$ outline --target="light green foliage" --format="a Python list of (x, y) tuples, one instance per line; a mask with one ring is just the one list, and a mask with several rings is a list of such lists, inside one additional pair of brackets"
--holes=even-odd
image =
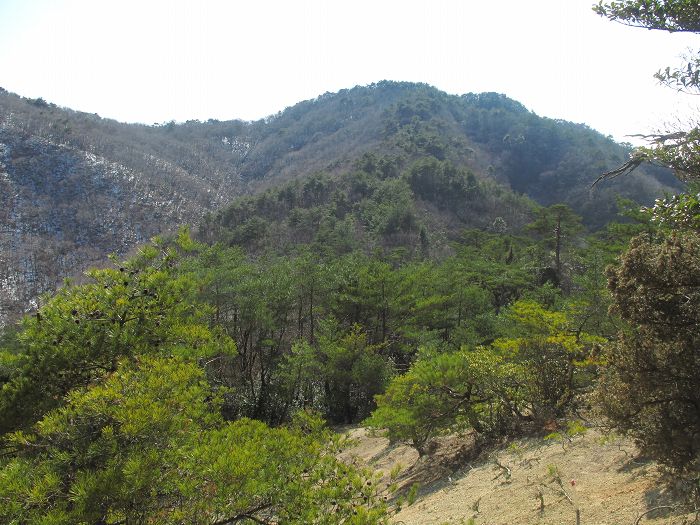
[(18, 331), (16, 327), (5, 327), (0, 333), (0, 385), (8, 381), (13, 371), (17, 368), (20, 363), (21, 355), (21, 350), (19, 342), (17, 339)]
[(431, 439), (447, 431), (471, 427), (483, 432), (496, 422), (498, 407), (496, 390), (510, 397), (514, 369), (497, 356), (485, 349), (474, 351), (465, 350), (449, 353), (427, 353), (419, 358), (407, 373), (392, 380), (385, 394), (377, 396), (377, 409), (366, 422), (368, 426), (387, 430), (390, 439), (409, 442), (422, 455), (428, 451), (427, 447)]
[[(183, 232), (173, 244), (160, 243), (143, 249), (141, 255), (117, 268), (91, 271), (92, 284), (64, 288), (32, 318), (27, 319), (16, 341), (8, 332), (2, 361), (9, 371), (0, 397), (6, 431), (22, 427), (22, 431), (4, 434), (4, 454), (0, 460), (0, 514), (11, 523), (73, 524), (78, 523), (288, 523), (292, 524), (383, 523), (385, 512), (372, 479), (335, 459), (341, 443), (314, 416), (299, 414), (288, 426), (272, 429), (261, 422), (243, 418), (227, 424), (222, 417), (230, 399), (240, 398), (240, 393), (222, 386), (232, 382), (231, 365), (239, 359), (234, 343), (220, 327), (258, 326), (260, 340), (290, 303), (273, 304), (284, 289), (284, 264), (267, 276), (231, 251), (199, 247)], [(340, 357), (333, 365), (344, 371), (343, 348), (364, 355), (373, 353), (359, 332), (330, 346)], [(271, 377), (274, 359), (253, 354), (247, 345), (243, 357), (258, 363), (243, 371), (258, 372), (263, 379)], [(179, 268), (177, 252), (204, 253)], [(197, 294), (213, 302), (213, 309), (196, 302)], [(377, 371), (373, 361), (364, 366), (367, 375)], [(309, 295), (310, 274), (300, 288)], [(374, 393), (364, 382), (357, 391)], [(351, 366), (351, 377), (363, 374)], [(211, 329), (206, 321), (221, 322)]]
[(518, 301), (509, 308), (508, 315), (511, 321), (512, 336), (498, 339), (492, 344), (495, 351), (520, 367), (527, 401), (532, 415), (540, 421), (561, 415), (578, 389), (589, 384), (592, 379), (589, 369), (593, 364), (590, 358), (593, 346), (602, 343), (604, 339), (579, 330), (572, 330), (570, 317), (564, 311), (550, 311), (531, 301)]
[[(183, 445), (188, 427), (195, 432), (211, 423), (212, 416), (204, 401), (207, 391), (202, 371), (181, 361), (143, 358), (141, 367), (133, 370), (120, 370), (99, 386), (85, 390), (74, 390), (68, 397), (66, 406), (48, 413), (31, 431), (10, 435), (10, 445), (16, 447), (19, 456), (5, 467), (12, 472), (18, 464), (23, 464), (23, 477), (13, 480), (4, 476), (0, 482), (0, 501), (21, 501), (27, 497), (31, 503), (15, 514), (0, 512), (21, 522), (39, 522), (41, 516), (54, 515), (57, 523), (97, 522), (109, 515), (114, 522), (120, 516), (141, 513), (147, 515), (156, 512), (160, 504), (151, 494), (151, 487), (167, 487), (175, 481), (172, 477), (174, 470), (160, 471), (178, 460), (173, 451)], [(169, 498), (162, 498), (165, 505)]]
[(700, 231), (700, 190), (700, 183), (696, 183), (690, 187), (690, 192), (655, 200), (653, 207), (642, 209), (650, 214), (651, 220), (662, 227), (672, 229), (682, 229)]
[(186, 276), (175, 276), (174, 267), (177, 262), (177, 245), (157, 244), (143, 248), (139, 256), (116, 267), (89, 271), (89, 284), (63, 287), (32, 317), (26, 317), (19, 335), (19, 352), (13, 356), (12, 369), (0, 392), (0, 432), (31, 425), (47, 410), (60, 405), (65, 394), (75, 387), (84, 386), (96, 379), (115, 371), (119, 361), (125, 357), (152, 354), (204, 357), (235, 353), (235, 344), (216, 329), (212, 330), (203, 323), (206, 308), (191, 301), (195, 282)]
[(595, 368), (590, 356), (591, 348), (603, 339), (581, 331), (570, 330), (571, 319), (565, 312), (548, 310), (533, 301), (517, 301), (506, 311), (508, 322), (501, 328), (512, 335), (497, 339), (491, 346), (450, 352), (424, 348), (407, 373), (392, 380), (385, 394), (377, 396), (377, 409), (366, 422), (370, 427), (386, 429), (391, 439), (408, 442), (422, 454), (426, 453), (431, 439), (442, 433), (471, 427), (482, 436), (507, 434), (516, 431), (527, 419), (533, 419), (539, 424), (563, 415), (579, 390), (591, 384)]
[[(372, 480), (333, 459), (340, 444), (312, 418), (298, 409), (315, 409), (333, 423), (358, 422), (379, 404), (369, 422), (429, 453), (432, 438), (444, 432), (472, 427), (480, 438), (516, 433), (533, 415), (540, 419), (563, 413), (577, 389), (587, 385), (595, 368), (586, 360), (596, 340), (587, 333), (607, 333), (599, 272), (615, 249), (598, 256), (580, 242), (577, 218), (562, 205), (539, 210), (533, 203), (460, 168), (474, 151), (462, 146), (500, 148), (503, 174), (516, 187), (556, 187), (558, 173), (579, 173), (582, 153), (565, 152), (552, 122), (540, 121), (515, 102), (493, 94), (449, 98), (424, 87), (414, 100), (402, 101), (398, 89), (377, 121), (396, 126), (380, 154), (366, 154), (349, 173), (316, 174), (235, 202), (215, 219), (208, 217), (201, 234), (218, 245), (198, 245), (183, 231), (171, 242), (156, 241), (136, 258), (115, 267), (91, 272), (86, 285), (64, 288), (13, 336), (9, 331), (0, 344), (0, 431), (23, 430), (5, 434), (0, 462), (0, 514), (21, 523), (379, 523), (384, 517)], [(430, 115), (442, 105), (460, 127), (468, 123), (468, 137), (443, 140), (440, 119)], [(543, 285), (542, 268), (553, 268), (568, 279), (566, 286)], [(302, 147), (285, 133), (284, 151)], [(268, 169), (245, 161), (250, 174)], [(599, 148), (600, 140), (586, 131), (591, 147)], [(551, 234), (557, 223), (562, 231), (558, 241)], [(533, 230), (522, 228), (536, 214)], [(381, 85), (385, 95), (397, 86)]]
[(563, 447), (565, 447), (565, 442), (571, 442), (574, 437), (584, 435), (588, 430), (582, 422), (577, 420), (566, 421), (566, 429), (562, 431), (554, 432), (544, 436), (544, 440), (549, 440), (560, 441)]
[(414, 504), (417, 500), (420, 487), (420, 483), (413, 483), (405, 493), (401, 495), (396, 499), (395, 508), (397, 512), (400, 512), (403, 506), (406, 505), (410, 506)]
[(382, 182), (374, 193), (371, 200), (367, 201), (361, 209), (360, 216), (362, 223), (366, 224), (369, 231), (386, 236), (401, 234), (418, 233), (418, 221), (414, 207), (413, 195), (409, 186), (405, 180), (397, 178)]
[[(377, 408), (365, 424), (371, 427), (387, 430), (389, 438), (393, 441), (408, 441), (422, 456), (426, 451), (426, 446), (430, 439), (454, 424), (454, 408), (460, 404), (441, 392), (440, 385), (445, 385), (462, 387), (465, 379), (451, 361), (461, 356), (453, 355), (445, 355), (440, 359), (418, 360), (406, 374), (396, 377), (390, 384), (385, 394), (377, 396)], [(450, 373), (449, 377), (441, 374), (446, 368)]]
[(385, 515), (372, 483), (354, 469), (334, 459), (337, 443), (313, 416), (302, 415), (288, 428), (271, 429), (260, 422), (244, 419), (226, 425), (217, 410), (220, 401), (207, 384), (203, 369), (180, 358), (143, 357), (130, 365), (120, 366), (114, 374), (88, 388), (71, 391), (65, 406), (48, 413), (31, 430), (9, 436), (14, 458), (4, 458), (0, 475), (0, 514), (11, 523), (173, 523), (213, 523), (221, 520), (265, 522), (278, 521), (295, 524), (380, 523)]
[(419, 487), (421, 486), (417, 483), (413, 483), (410, 488), (407, 495), (407, 502), (409, 506), (414, 504), (417, 499)]
[(574, 420), (572, 421), (568, 421), (566, 431), (567, 436), (572, 437), (584, 435), (587, 431), (587, 427), (579, 420)]

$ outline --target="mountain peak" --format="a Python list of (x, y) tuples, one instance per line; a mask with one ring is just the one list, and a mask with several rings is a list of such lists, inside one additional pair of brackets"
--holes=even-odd
[(181, 224), (198, 224), (206, 214), (220, 210), (238, 196), (254, 194), (317, 173), (326, 173), (335, 181), (357, 170), (358, 163), (369, 155), (393, 165), (399, 179), (406, 181), (418, 162), (434, 160), (450, 173), (445, 179), (463, 188), (468, 173), (480, 184), (499, 186), (501, 192), (516, 191), (544, 205), (562, 202), (573, 208), (590, 227), (599, 227), (615, 215), (617, 195), (647, 203), (674, 187), (674, 178), (660, 170), (641, 170), (633, 186), (617, 180), (593, 192), (589, 186), (600, 174), (624, 161), (628, 150), (585, 126), (539, 117), (518, 102), (498, 93), (451, 95), (423, 83), (382, 81), (366, 86), (358, 86), (303, 101), (270, 118), (253, 122), (208, 120), (155, 126), (125, 124), (60, 107), (40, 99), (26, 99), (4, 91), (0, 92), (0, 193), (5, 197), (0, 215), (1, 247), (0, 274), (5, 276), (0, 306), (0, 323), (14, 316), (42, 292), (52, 289), (64, 277), (101, 262), (107, 253), (123, 253), (152, 236)]

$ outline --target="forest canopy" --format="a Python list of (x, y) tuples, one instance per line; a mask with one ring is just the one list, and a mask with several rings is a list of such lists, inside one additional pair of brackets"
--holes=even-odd
[[(525, 435), (540, 435), (596, 405), (611, 426), (631, 437), (696, 494), (700, 452), (698, 325), (700, 321), (699, 199), (695, 188), (644, 208), (630, 200), (618, 199), (619, 222), (612, 221), (614, 196), (606, 196), (606, 212), (581, 198), (581, 180), (607, 169), (611, 160), (624, 164), (602, 176), (610, 179), (650, 162), (674, 169), (679, 179), (698, 182), (697, 128), (656, 136), (625, 163), (619, 148), (606, 149), (600, 136), (565, 123), (539, 118), (517, 103), (497, 93), (451, 97), (426, 86), (385, 82), (300, 104), (267, 123), (166, 126), (157, 133), (196, 137), (204, 128), (235, 154), (248, 182), (295, 155), (315, 166), (313, 153), (338, 143), (339, 124), (328, 108), (370, 117), (373, 147), (300, 176), (295, 172), (202, 218), (197, 228), (155, 238), (124, 260), (115, 257), (77, 283), (67, 282), (0, 337), (0, 514), (8, 523), (95, 524), (384, 524), (397, 507), (390, 490), (372, 473), (338, 458), (347, 441), (333, 430), (347, 424), (368, 426), (429, 456), (439, 435), (469, 430), (477, 448)], [(593, 9), (612, 20), (650, 29), (698, 32), (696, 2), (639, 0), (600, 3)], [(696, 58), (681, 68), (660, 70), (656, 78), (678, 89), (698, 90)], [(644, 196), (662, 177), (635, 186), (622, 178), (631, 196)], [(231, 137), (243, 129), (259, 141), (254, 152)], [(370, 132), (354, 123), (343, 136), (358, 140)], [(378, 91), (383, 111), (371, 112), (368, 91)], [(497, 153), (493, 164), (480, 165), (486, 152)], [(36, 101), (31, 107), (45, 111), (56, 109)], [(309, 125), (309, 112), (322, 117)]]

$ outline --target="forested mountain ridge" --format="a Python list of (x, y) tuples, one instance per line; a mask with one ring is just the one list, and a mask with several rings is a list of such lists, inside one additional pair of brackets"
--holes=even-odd
[[(614, 215), (615, 191), (644, 202), (661, 194), (673, 181), (665, 175), (640, 174), (632, 187), (617, 184), (613, 191), (590, 193), (590, 183), (598, 174), (624, 160), (626, 149), (584, 126), (538, 117), (516, 102), (500, 94), (448, 95), (424, 84), (382, 82), (368, 86), (352, 88), (306, 101), (260, 121), (192, 121), (150, 126), (120, 123), (93, 115), (60, 108), (39, 99), (30, 100), (0, 91), (0, 245), (0, 277), (2, 284), (0, 323), (31, 306), (39, 294), (52, 288), (64, 277), (101, 262), (107, 252), (123, 253), (157, 233), (183, 223), (197, 224), (209, 212), (218, 210), (238, 195), (254, 193), (282, 182), (325, 173), (335, 187), (366, 167), (367, 159), (392, 163), (395, 174), (404, 177), (421, 162), (436, 162), (481, 184), (501, 183), (542, 203), (566, 202), (584, 216), (585, 223), (598, 227)], [(414, 240), (442, 204), (424, 195), (419, 214), (420, 222), (407, 224)], [(515, 196), (505, 197), (507, 190), (497, 190), (507, 200), (492, 200), (491, 209), (508, 207), (515, 217), (526, 212)], [(469, 222), (474, 213), (450, 227), (483, 226), (488, 221)], [(436, 222), (445, 227), (444, 216)]]
[[(37, 249), (45, 247), (46, 266), (114, 230), (118, 251), (140, 241), (147, 227), (164, 232), (41, 297), (21, 322), (0, 327), (0, 523), (218, 524), (355, 525), (479, 523), (658, 523), (698, 521), (700, 485), (700, 128), (647, 137), (650, 145), (627, 151), (587, 127), (538, 117), (516, 102), (493, 93), (451, 96), (421, 84), (384, 82), (320, 97), (258, 122), (193, 122), (150, 127), (123, 125), (10, 95), (0, 144), (7, 250), (17, 261), (15, 272), (37, 287)], [(700, 34), (700, 11), (695, 0), (601, 0), (593, 10), (613, 21), (649, 29)], [(700, 56), (690, 54), (679, 69), (659, 70), (656, 79), (678, 90), (700, 93)], [(338, 428), (358, 424), (351, 437), (375, 435), (354, 454)], [(26, 253), (9, 252), (24, 234), (37, 240)], [(637, 170), (646, 163), (669, 168), (680, 183), (659, 172)], [(674, 192), (642, 206), (666, 188)], [(610, 221), (618, 207), (623, 221)]]

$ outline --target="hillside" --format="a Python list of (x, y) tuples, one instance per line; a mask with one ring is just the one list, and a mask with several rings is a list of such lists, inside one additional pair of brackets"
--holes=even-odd
[[(87, 267), (101, 264), (107, 254), (122, 253), (160, 233), (184, 223), (196, 222), (205, 213), (230, 199), (235, 185), (235, 170), (228, 168), (194, 139), (186, 140), (169, 135), (168, 128), (127, 125), (56, 107), (39, 100), (26, 100), (7, 93), (0, 93), (0, 279), (2, 286), (0, 301), (0, 324), (35, 305), (39, 294), (54, 288), (64, 277), (80, 274)], [(232, 157), (231, 148), (219, 143), (220, 156)]]
[[(697, 405), (694, 353), (699, 310), (694, 281), (700, 244), (696, 233), (673, 230), (644, 214), (588, 232), (577, 215), (564, 203), (544, 207), (448, 156), (366, 152), (347, 167), (286, 180), (233, 202), (216, 213), (205, 213), (194, 238), (185, 228), (142, 245), (130, 258), (116, 259), (86, 274), (82, 284), (65, 284), (18, 327), (9, 327), (0, 334), (0, 433), (6, 449), (0, 460), (0, 514), (13, 522), (107, 523), (111, 522), (348, 524), (431, 523), (566, 523), (577, 503), (587, 522), (620, 523), (671, 502), (654, 467), (637, 469), (637, 460), (621, 459), (619, 444), (595, 437), (583, 448), (581, 417), (596, 406), (646, 454), (675, 470), (677, 487), (693, 498)], [(392, 516), (394, 502), (374, 474), (342, 456), (342, 439), (329, 428), (352, 424), (387, 432), (393, 443), (410, 443), (411, 450), (370, 439), (362, 455), (374, 469), (405, 465), (399, 481), (405, 488), (420, 481), (419, 501)], [(539, 439), (560, 426), (566, 434)]]
[[(414, 187), (397, 192), (416, 210), (397, 231), (389, 245), (416, 244), (421, 234), (448, 238), (464, 227), (486, 227), (497, 217), (512, 216), (507, 222), (515, 227), (524, 223), (529, 206), (516, 194), (523, 194), (544, 205), (565, 201), (593, 228), (613, 218), (617, 193), (645, 203), (673, 187), (673, 179), (663, 173), (641, 172), (632, 184), (618, 181), (592, 192), (589, 186), (599, 173), (624, 161), (626, 149), (585, 126), (538, 117), (513, 100), (498, 94), (452, 96), (422, 84), (384, 82), (318, 96), (258, 122), (220, 121), (173, 123), (152, 126), (125, 124), (55, 106), (40, 99), (25, 99), (3, 91), (0, 95), (0, 278), (0, 325), (33, 307), (39, 294), (52, 289), (65, 277), (80, 274), (85, 268), (101, 263), (107, 253), (123, 253), (156, 234), (185, 223), (196, 224), (238, 196), (275, 188), (313, 174), (325, 173), (332, 189), (346, 195), (354, 172), (365, 173), (369, 187), (387, 185), (378, 169), (367, 167), (367, 158), (391, 163), (392, 177), (402, 179), (423, 160), (440, 163), (463, 180), (458, 186), (478, 183), (490, 197), (482, 203), (476, 195), (462, 203), (452, 200), (446, 213), (443, 196), (422, 194)], [(246, 235), (256, 238), (261, 229), (238, 223), (230, 210), (223, 226), (234, 229), (245, 226)], [(372, 242), (393, 228), (374, 224), (370, 229)], [(328, 205), (326, 193), (303, 209)], [(293, 245), (295, 236), (276, 228), (278, 237)], [(407, 207), (387, 188), (395, 206)], [(368, 242), (368, 235), (356, 236), (359, 243)], [(401, 227), (409, 233), (401, 239)]]
[[(359, 427), (345, 431), (354, 444), (341, 457), (380, 472), (386, 483), (392, 470), (398, 470), (396, 499), (404, 497), (404, 502), (390, 522), (399, 525), (493, 525), (576, 524), (576, 508), (580, 510), (580, 523), (593, 525), (640, 524), (691, 524), (694, 516), (665, 485), (663, 472), (655, 462), (639, 456), (634, 444), (627, 439), (593, 430), (572, 438), (546, 439), (539, 437), (520, 439), (478, 454), (471, 449), (471, 435), (456, 435), (443, 438), (432, 456), (419, 459), (416, 451), (402, 444), (390, 444), (387, 438), (370, 434)], [(418, 488), (414, 501), (406, 501), (406, 494), (414, 484)]]

